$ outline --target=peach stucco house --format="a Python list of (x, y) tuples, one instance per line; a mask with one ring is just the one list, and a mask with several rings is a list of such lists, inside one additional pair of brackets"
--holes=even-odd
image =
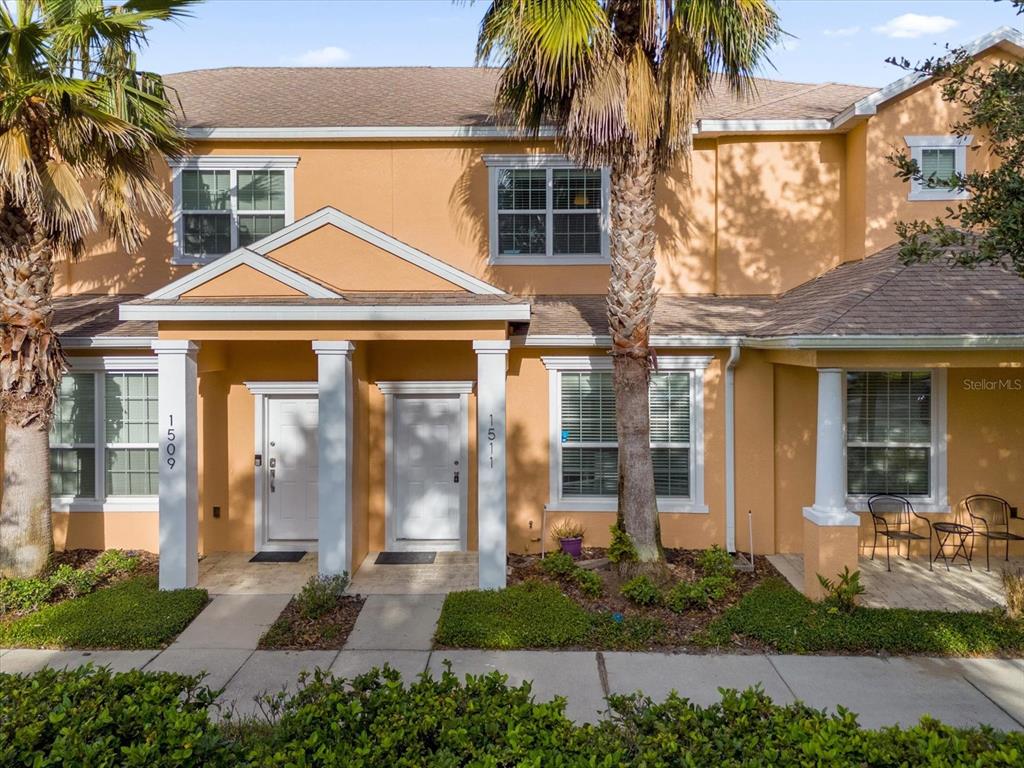
[[(585, 524), (589, 543), (604, 544), (615, 515), (616, 448), (603, 296), (608, 278), (608, 172), (575, 168), (559, 155), (550, 136), (527, 140), (489, 121), (496, 72), (484, 69), (228, 69), (170, 75), (183, 106), (191, 154), (166, 168), (173, 211), (151, 221), (144, 249), (130, 256), (108, 241), (58, 270), (59, 326), (71, 360), (52, 441), (56, 546), (159, 549), (163, 587), (195, 584), (198, 553), (311, 549), (324, 573), (355, 571), (372, 551), (478, 550), (481, 587), (504, 586), (506, 552), (538, 552), (547, 527), (570, 515)], [(987, 160), (950, 135), (951, 110), (932, 83), (910, 76), (881, 89), (761, 80), (754, 99), (740, 102), (723, 92), (700, 107), (691, 167), (673, 172), (659, 188), (657, 366), (651, 382), (655, 468), (665, 545), (804, 555), (807, 575), (853, 565), (871, 524), (861, 519), (869, 493), (900, 492), (935, 519), (951, 515), (962, 497), (985, 490), (1024, 503), (1024, 280), (997, 269), (956, 270), (940, 265), (902, 266), (894, 250), (896, 220), (941, 215), (952, 193), (941, 186), (920, 188), (898, 180), (885, 156), (903, 146), (939, 175)], [(1019, 56), (1024, 50), (1022, 35), (1003, 28), (971, 44), (980, 58)]]

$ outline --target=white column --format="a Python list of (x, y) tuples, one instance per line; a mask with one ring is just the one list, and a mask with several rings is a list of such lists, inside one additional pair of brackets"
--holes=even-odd
[(159, 585), (161, 589), (193, 588), (198, 582), (198, 484), (197, 461), (197, 344), (184, 340), (158, 340), (151, 344), (158, 357), (159, 450)]
[(324, 575), (352, 574), (352, 479), (353, 411), (352, 360), (354, 345), (348, 341), (313, 341), (313, 348), (318, 360), (318, 511), (319, 521), (318, 546), (319, 574)]
[(478, 532), (479, 583), (480, 589), (498, 589), (506, 586), (507, 525), (506, 462), (505, 454), (507, 357), (510, 344), (507, 340), (499, 341), (473, 341), (478, 363), (477, 388), (477, 472), (478, 498), (477, 506)]
[(818, 370), (818, 390), (815, 489), (814, 506), (804, 508), (804, 517), (820, 525), (859, 525), (859, 517), (846, 509), (845, 470), (843, 370), (828, 368)]

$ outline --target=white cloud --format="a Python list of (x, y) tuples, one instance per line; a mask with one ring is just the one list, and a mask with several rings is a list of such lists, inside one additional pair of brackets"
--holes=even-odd
[(907, 13), (890, 20), (884, 24), (873, 28), (875, 32), (894, 38), (912, 38), (943, 33), (957, 26), (958, 22), (953, 19), (942, 16), (929, 16), (911, 13)]
[(322, 48), (309, 50), (299, 55), (285, 58), (286, 63), (300, 66), (315, 67), (321, 67), (337, 65), (346, 62), (351, 58), (351, 54), (346, 50), (336, 46), (327, 46)]
[(824, 34), (829, 37), (849, 37), (855, 35), (861, 31), (861, 26), (851, 26), (849, 27), (844, 27), (824, 30)]

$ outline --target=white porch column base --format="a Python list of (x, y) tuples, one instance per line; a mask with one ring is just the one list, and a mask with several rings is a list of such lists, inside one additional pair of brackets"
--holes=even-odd
[(846, 508), (826, 509), (821, 509), (815, 506), (803, 507), (803, 515), (805, 519), (819, 526), (859, 526), (860, 522), (860, 517)]
[(320, 575), (352, 574), (352, 477), (353, 415), (352, 356), (355, 345), (347, 341), (314, 341), (312, 346), (318, 361), (318, 566)]
[(196, 587), (198, 581), (198, 484), (197, 461), (197, 344), (183, 340), (157, 340), (151, 345), (158, 357), (159, 463), (159, 587), (166, 590)]
[(511, 342), (504, 341), (473, 341), (478, 363), (477, 388), (477, 453), (479, 585), (481, 589), (500, 589), (506, 586), (507, 528), (506, 458), (505, 454), (507, 357)]

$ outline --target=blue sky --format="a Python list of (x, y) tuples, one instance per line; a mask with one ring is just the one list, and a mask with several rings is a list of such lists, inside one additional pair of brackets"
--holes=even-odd
[[(448, 0), (210, 0), (195, 9), (193, 17), (178, 25), (162, 25), (150, 34), (150, 46), (141, 57), (142, 66), (164, 73), (198, 68), (232, 66), (323, 65), (327, 66), (472, 65), (477, 26), (486, 4), (454, 4)], [(881, 86), (903, 74), (883, 61), (893, 54), (915, 60), (941, 52), (945, 43), (962, 43), (1002, 25), (1023, 26), (1009, 2), (921, 0), (786, 0), (777, 3), (784, 29), (792, 35), (771, 56), (774, 70), (766, 69), (766, 76), (798, 81), (832, 81)]]

